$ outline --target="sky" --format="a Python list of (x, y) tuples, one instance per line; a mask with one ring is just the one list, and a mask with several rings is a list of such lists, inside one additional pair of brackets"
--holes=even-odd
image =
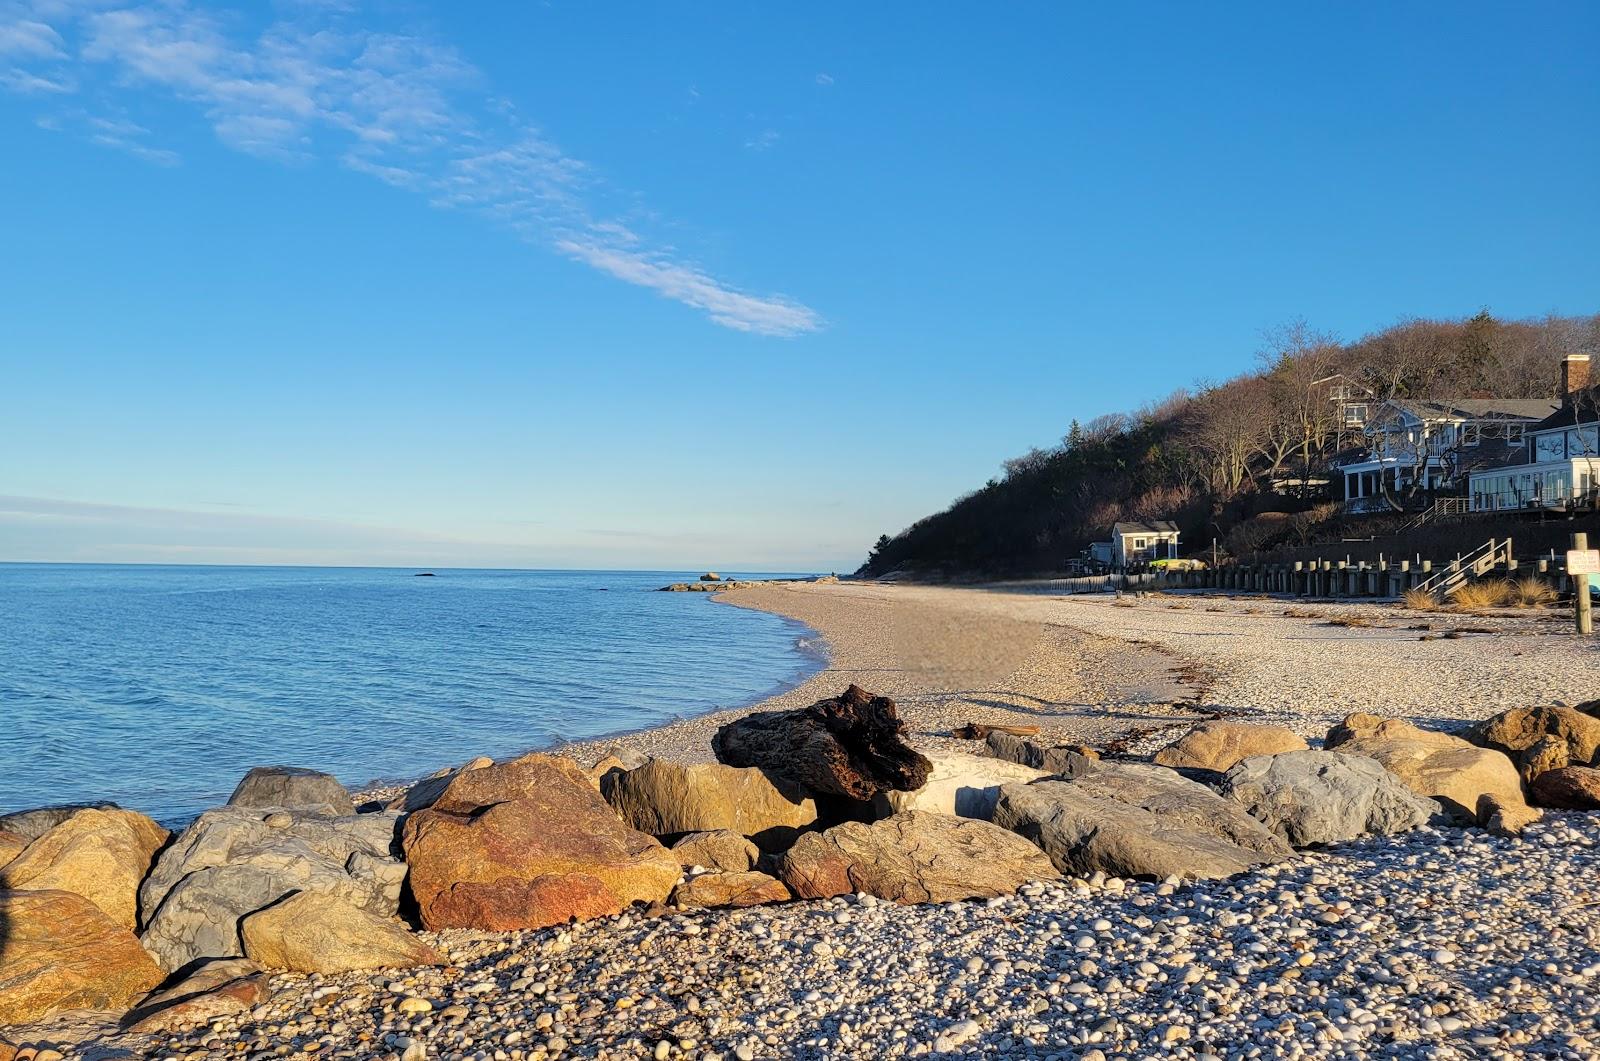
[(995, 475), (1004, 459), (1059, 440), (1070, 423), (1250, 368), (1264, 331), (1297, 317), (1348, 340), (1406, 317), (1600, 312), (1600, 4), (1134, 4), (423, 2), (416, 0), (0, 0), (0, 560), (851, 571), (880, 533), (893, 533)]

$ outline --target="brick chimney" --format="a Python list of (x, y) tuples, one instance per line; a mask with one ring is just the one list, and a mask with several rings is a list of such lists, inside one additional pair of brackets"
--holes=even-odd
[(1562, 362), (1560, 386), (1561, 396), (1564, 405), (1572, 405), (1577, 394), (1589, 385), (1590, 377), (1590, 356), (1585, 354), (1573, 354), (1565, 357)]

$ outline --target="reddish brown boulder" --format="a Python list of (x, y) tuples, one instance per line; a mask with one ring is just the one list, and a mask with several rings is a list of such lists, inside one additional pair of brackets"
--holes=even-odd
[(89, 900), (74, 893), (57, 890), (0, 891), (0, 1011), (0, 1025), (28, 1023), (67, 1009), (126, 1010), (160, 982), (164, 975), (130, 930), (116, 923)]
[(204, 962), (176, 984), (155, 992), (141, 1000), (138, 1006), (123, 1018), (123, 1026), (137, 1034), (185, 1029), (208, 1023), (219, 1018), (239, 1015), (272, 998), (270, 975), (246, 958), (227, 958)]
[(0, 830), (0, 869), (2, 869), (26, 848), (30, 842), (29, 838), (4, 830)]
[(788, 901), (791, 897), (789, 890), (782, 882), (764, 873), (753, 871), (708, 873), (690, 879), (677, 886), (672, 897), (672, 903), (683, 908), (706, 908), (723, 907), (742, 908), (771, 903)]
[(142, 814), (128, 810), (91, 808), (79, 810), (44, 833), (0, 870), (0, 887), (22, 890), (65, 890), (87, 898), (122, 926), (132, 931), (138, 927), (138, 891), (157, 853), (169, 837), (167, 831)]
[(565, 758), (535, 754), (511, 762), (462, 773), (453, 780), (431, 808), (412, 814), (405, 823), (403, 840), (411, 887), (427, 929), (472, 928), (500, 931), (541, 927), (613, 914), (633, 903), (665, 901), (682, 875), (678, 860), (653, 838), (623, 826), (578, 765)]
[(904, 725), (891, 698), (873, 695), (852, 684), (837, 698), (823, 700), (800, 710), (754, 713), (719, 728), (712, 741), (713, 750), (720, 762), (737, 767), (756, 767), (775, 780), (786, 781), (812, 795), (867, 800), (887, 791), (912, 791), (926, 784), (932, 763), (904, 742)]
[(1576, 766), (1570, 766), (1545, 772), (1536, 777), (1530, 786), (1532, 801), (1541, 806), (1558, 809), (1583, 810), (1600, 810), (1600, 769)]

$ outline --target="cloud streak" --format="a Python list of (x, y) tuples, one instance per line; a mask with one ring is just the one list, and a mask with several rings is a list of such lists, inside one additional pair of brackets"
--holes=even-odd
[(214, 14), (184, 0), (0, 0), (0, 88), (54, 108), (41, 115), (40, 125), (77, 132), (94, 142), (167, 166), (179, 157), (127, 114), (127, 107), (154, 95), (194, 107), (229, 148), (276, 162), (304, 165), (325, 159), (426, 197), (435, 206), (483, 214), (528, 240), (607, 275), (698, 310), (719, 325), (760, 335), (793, 336), (818, 331), (824, 324), (817, 312), (786, 296), (747, 293), (684, 256), (674, 246), (641, 234), (640, 212), (634, 202), (517, 115), (515, 107), (486, 93), (484, 75), (451, 47), (414, 34), (381, 32), (359, 24), (344, 4), (298, 4), (284, 17), (253, 26), (242, 14)]

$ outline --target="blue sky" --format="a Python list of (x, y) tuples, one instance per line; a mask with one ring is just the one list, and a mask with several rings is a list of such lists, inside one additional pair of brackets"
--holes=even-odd
[(1600, 7), (1591, 3), (1286, 5), (408, 3), (302, 0), (224, 6), (192, 0), (0, 0), (0, 559), (811, 569), (853, 569), (869, 544), (994, 475), (1002, 459), (1060, 438), (1069, 423), (1250, 366), (1263, 330), (1298, 316), (1349, 339), (1408, 315), (1585, 313), (1600, 310)]

